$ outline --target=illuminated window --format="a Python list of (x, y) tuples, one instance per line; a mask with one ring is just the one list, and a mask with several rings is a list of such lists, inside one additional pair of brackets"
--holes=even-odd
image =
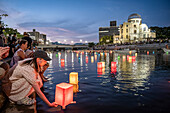
[(139, 23), (139, 20), (136, 20), (136, 23)]

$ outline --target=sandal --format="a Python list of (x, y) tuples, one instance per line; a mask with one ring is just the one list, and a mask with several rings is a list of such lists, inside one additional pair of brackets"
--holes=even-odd
[(26, 97), (16, 102), (18, 105), (32, 105), (37, 101), (34, 99), (32, 99), (28, 97)]

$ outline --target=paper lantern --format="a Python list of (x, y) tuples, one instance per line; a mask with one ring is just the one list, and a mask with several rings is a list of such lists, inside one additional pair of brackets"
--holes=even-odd
[(137, 57), (137, 53), (135, 53), (136, 58)]
[(97, 64), (97, 68), (100, 69), (104, 68), (103, 67), (103, 63), (102, 62), (98, 62)]
[(74, 84), (78, 84), (78, 72), (71, 72), (69, 75), (69, 83)]
[(126, 56), (124, 54), (123, 56), (123, 61), (127, 60), (126, 59)]
[(116, 68), (116, 62), (111, 62), (111, 68)]
[(130, 56), (132, 52), (133, 51), (129, 51)]
[(105, 62), (102, 62), (102, 68), (105, 68)]
[(79, 85), (77, 84), (70, 84), (73, 85), (73, 93), (75, 93), (79, 92)]
[(132, 56), (129, 56), (129, 62), (132, 62)]
[(98, 68), (97, 71), (98, 74), (101, 75), (105, 73), (105, 68)]
[(61, 67), (65, 67), (65, 63), (63, 62), (61, 62)]
[(149, 55), (149, 51), (147, 51), (147, 55)]
[(136, 57), (134, 56), (132, 56), (132, 62), (135, 62)]
[(61, 63), (64, 63), (64, 59), (61, 59)]
[(56, 104), (61, 105), (64, 110), (66, 108), (64, 107), (71, 103), (73, 103), (73, 85), (66, 83), (59, 83), (61, 84), (57, 84), (56, 87), (55, 96), (55, 100)]

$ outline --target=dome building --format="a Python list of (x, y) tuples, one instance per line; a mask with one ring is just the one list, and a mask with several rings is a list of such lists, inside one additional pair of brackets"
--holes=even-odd
[(113, 43), (133, 43), (143, 41), (141, 42), (149, 40), (152, 38), (156, 38), (156, 34), (155, 32), (151, 32), (147, 25), (143, 23), (142, 24), (142, 19), (140, 15), (136, 13), (133, 13), (135, 14), (131, 14), (128, 18), (128, 20), (129, 21), (125, 22), (119, 26), (120, 31), (119, 36), (119, 38), (117, 38), (113, 37), (114, 40)]

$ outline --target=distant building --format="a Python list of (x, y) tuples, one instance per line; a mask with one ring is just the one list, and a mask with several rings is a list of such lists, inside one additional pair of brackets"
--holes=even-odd
[(156, 38), (156, 33), (150, 30), (146, 24), (142, 23), (142, 19), (140, 15), (135, 13), (133, 14), (132, 14), (128, 17), (128, 21), (123, 23), (124, 24), (119, 25), (119, 27), (116, 26), (116, 21), (110, 21), (110, 27), (100, 27), (99, 30), (99, 41), (100, 43), (100, 39), (105, 36), (113, 36), (113, 41), (114, 45), (116, 43), (132, 43), (136, 42), (153, 40), (153, 38)]
[(116, 21), (110, 21), (110, 26), (108, 27), (100, 27), (99, 30), (99, 41), (100, 43), (100, 39), (104, 36), (112, 36), (112, 37), (116, 35), (119, 35), (119, 29), (117, 28), (120, 28), (116, 25)]
[(41, 34), (37, 31), (35, 30), (37, 29), (33, 29), (33, 32), (26, 32), (29, 33), (31, 38), (36, 41), (38, 42), (38, 44), (42, 45), (40, 44), (45, 45), (46, 45), (46, 35), (45, 34)]

